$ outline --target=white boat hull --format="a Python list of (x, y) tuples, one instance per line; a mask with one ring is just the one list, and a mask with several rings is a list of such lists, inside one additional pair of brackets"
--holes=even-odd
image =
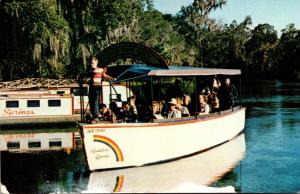
[[(243, 133), (237, 137), (219, 146), (202, 153), (189, 157), (183, 159), (157, 165), (153, 165), (136, 168), (130, 168), (106, 171), (98, 171), (90, 173), (86, 193), (109, 193), (113, 192), (134, 193), (165, 193), (182, 192), (187, 193), (191, 192), (198, 193), (210, 193), (209, 191), (216, 193), (225, 192), (224, 190), (218, 190), (215, 188), (207, 187), (224, 176), (228, 172), (235, 168), (244, 157), (246, 150), (245, 137)], [(234, 189), (230, 192), (230, 193), (234, 192)]]
[(81, 134), (83, 138), (84, 148), (88, 165), (90, 170), (107, 169), (135, 166), (139, 166), (171, 160), (197, 153), (221, 144), (232, 139), (243, 131), (245, 123), (245, 107), (234, 111), (212, 117), (202, 118), (189, 120), (160, 123), (118, 123), (114, 124), (110, 123), (105, 124), (101, 123), (97, 124), (81, 124)]

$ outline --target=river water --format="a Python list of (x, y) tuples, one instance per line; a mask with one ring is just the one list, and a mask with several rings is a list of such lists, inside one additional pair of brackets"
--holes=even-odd
[[(275, 80), (246, 80), (243, 85), (243, 103), (247, 108), (245, 134), (223, 145), (202, 154), (168, 163), (144, 167), (90, 173), (87, 169), (83, 154), (81, 149), (38, 153), (15, 153), (1, 152), (1, 183), (6, 186), (8, 191), (12, 193), (45, 193), (78, 192), (112, 192), (116, 191), (131, 192), (203, 192), (201, 185), (207, 185), (211, 187), (233, 187), (236, 192), (300, 192), (300, 186), (300, 105), (300, 82), (286, 82)], [(67, 137), (74, 127), (70, 126), (62, 129), (69, 133), (63, 137)], [(9, 138), (19, 138), (19, 136), (9, 136)]]

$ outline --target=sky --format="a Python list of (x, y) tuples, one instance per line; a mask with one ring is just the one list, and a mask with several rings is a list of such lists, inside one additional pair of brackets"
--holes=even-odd
[[(227, 0), (226, 4), (221, 8), (223, 9), (218, 9), (212, 13), (212, 17), (218, 21), (224, 24), (230, 24), (234, 19), (239, 23), (243, 21), (247, 15), (250, 15), (252, 20), (252, 28), (260, 24), (267, 23), (273, 26), (278, 33), (283, 29), (290, 23), (294, 23), (296, 28), (300, 30), (300, 0)], [(154, 7), (163, 13), (176, 14), (181, 8), (181, 6), (186, 6), (192, 3), (194, 0), (154, 0)]]

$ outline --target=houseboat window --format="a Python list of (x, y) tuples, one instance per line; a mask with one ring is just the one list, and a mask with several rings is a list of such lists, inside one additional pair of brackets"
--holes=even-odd
[(61, 106), (61, 100), (48, 100), (48, 106), (51, 107), (57, 107)]
[(18, 108), (19, 106), (19, 101), (6, 101), (6, 108)]
[(61, 139), (51, 139), (53, 140), (49, 140), (49, 147), (62, 147), (62, 143)]
[(27, 103), (27, 107), (40, 107), (40, 100), (28, 100)]
[(65, 91), (57, 91), (58, 96), (59, 95), (61, 95), (65, 94)]
[[(74, 87), (73, 89), (72, 87), (72, 92), (74, 95), (75, 96), (80, 96), (80, 88), (78, 87)], [(83, 95), (86, 96), (88, 95), (88, 88), (87, 87), (83, 87)]]
[(20, 142), (18, 141), (14, 142), (7, 142), (7, 148), (10, 149), (19, 149), (20, 147)]
[(40, 148), (41, 146), (41, 142), (39, 141), (31, 141), (33, 142), (28, 142), (28, 147), (31, 148)]

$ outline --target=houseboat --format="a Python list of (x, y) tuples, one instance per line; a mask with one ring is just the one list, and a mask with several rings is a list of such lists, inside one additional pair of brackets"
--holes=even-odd
[[(225, 78), (230, 77), (238, 83), (240, 80), (241, 71), (238, 69), (224, 69), (171, 66), (161, 68), (142, 64), (138, 65), (134, 65), (122, 66), (122, 74), (113, 76), (118, 78), (116, 83), (131, 82), (130, 86), (136, 98), (136, 105), (138, 112), (138, 116), (137, 120), (128, 122), (122, 120), (118, 120), (114, 122), (102, 121), (93, 124), (84, 122), (79, 124), (86, 160), (90, 171), (120, 168), (142, 166), (171, 161), (200, 153), (225, 143), (243, 133), (245, 122), (245, 109), (241, 104), (241, 99), (237, 100), (230, 108), (223, 109), (205, 114), (199, 114), (199, 106), (198, 95), (202, 92), (203, 80), (212, 80), (216, 77), (221, 77)], [(191, 106), (194, 109), (189, 116), (178, 118), (165, 118), (157, 119), (153, 117), (154, 113), (152, 102), (155, 101), (160, 102), (167, 99), (169, 94), (180, 93), (180, 88), (174, 88), (177, 82), (192, 99)], [(120, 67), (116, 66), (108, 67), (108, 71), (112, 76)], [(236, 84), (238, 88), (242, 84)], [(168, 102), (169, 101), (165, 101), (165, 106)]]
[[(26, 80), (28, 86), (23, 88), (19, 86), (9, 87), (13, 84), (2, 84), (0, 90), (0, 126), (9, 125), (16, 125), (56, 123), (75, 123), (81, 120), (80, 109), (81, 105), (87, 112), (89, 111), (88, 96), (88, 85), (84, 84), (82, 88), (82, 93), (81, 98), (79, 87), (75, 79), (73, 82), (66, 84), (52, 84), (46, 86), (41, 84), (35, 80), (34, 84), (28, 84), (28, 80)], [(109, 98), (111, 98), (119, 101), (126, 100), (126, 92), (128, 96), (131, 93), (122, 85), (115, 85), (113, 90), (108, 82), (103, 82), (103, 103), (107, 103), (109, 106)], [(23, 86), (25, 84), (19, 84)]]

